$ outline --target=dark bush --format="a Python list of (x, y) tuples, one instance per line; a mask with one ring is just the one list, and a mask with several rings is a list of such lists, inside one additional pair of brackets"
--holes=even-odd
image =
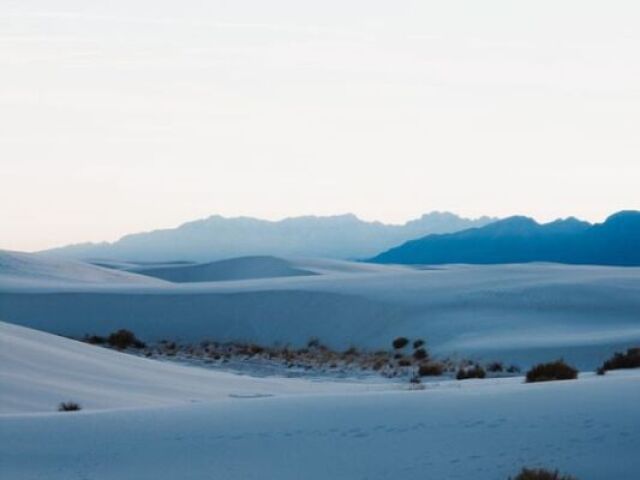
[(101, 345), (107, 342), (107, 339), (104, 337), (96, 335), (85, 335), (84, 340), (87, 343), (94, 345)]
[(60, 403), (58, 407), (58, 411), (63, 412), (73, 411), (77, 411), (81, 410), (81, 406), (77, 403), (70, 401), (68, 402), (64, 402)]
[(395, 339), (394, 339), (392, 343), (394, 349), (401, 349), (405, 347), (409, 344), (409, 339), (405, 337), (399, 337)]
[(382, 369), (385, 366), (386, 362), (385, 360), (378, 360), (380, 361), (376, 361), (373, 365), (372, 368), (374, 371), (378, 371)]
[(486, 377), (486, 371), (479, 365), (475, 365), (467, 368), (460, 368), (456, 375), (456, 380), (462, 380), (476, 378), (482, 379)]
[(606, 374), (606, 370), (605, 368), (601, 366), (596, 371), (597, 375), (601, 376)]
[(440, 363), (435, 362), (431, 362), (420, 365), (418, 371), (418, 375), (422, 377), (425, 376), (441, 376), (444, 372), (444, 366)]
[(144, 348), (146, 345), (142, 341), (138, 340), (132, 332), (125, 329), (121, 329), (109, 335), (107, 341), (110, 346), (120, 349), (125, 349), (130, 347), (135, 348)]
[(627, 369), (640, 367), (640, 347), (636, 347), (634, 348), (629, 348), (626, 353), (616, 352), (613, 357), (603, 363), (601, 369), (606, 370)]
[(576, 379), (578, 374), (577, 369), (567, 364), (562, 360), (557, 360), (557, 361), (536, 365), (527, 372), (526, 377), (526, 382), (528, 383), (561, 380), (567, 380)]
[(511, 365), (506, 369), (507, 373), (520, 373), (521, 369), (516, 365)]
[(423, 348), (419, 348), (415, 350), (413, 354), (414, 358), (418, 360), (423, 360), (427, 358), (429, 356), (428, 355), (427, 351)]
[(239, 352), (249, 356), (253, 356), (264, 353), (264, 349), (263, 347), (256, 344), (248, 344), (245, 349)]
[(356, 347), (352, 346), (351, 347), (347, 349), (344, 353), (346, 355), (357, 355), (358, 353), (358, 351)]
[(504, 372), (504, 367), (502, 363), (503, 362), (491, 362), (491, 363), (487, 365), (487, 371), (494, 373)]
[(552, 471), (544, 469), (533, 469), (523, 468), (517, 476), (512, 479), (515, 480), (578, 480), (574, 477), (569, 475), (560, 475), (558, 471)]
[(413, 348), (416, 349), (417, 349), (424, 346), (425, 345), (425, 341), (421, 339), (418, 339), (413, 342)]
[(406, 367), (411, 366), (412, 363), (410, 359), (408, 358), (402, 358), (398, 360), (398, 366), (402, 367)]

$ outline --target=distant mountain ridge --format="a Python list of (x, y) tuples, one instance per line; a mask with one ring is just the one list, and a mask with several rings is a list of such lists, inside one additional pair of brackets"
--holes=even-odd
[(247, 217), (227, 218), (217, 215), (204, 219), (186, 223), (178, 227), (128, 235), (113, 243), (92, 243), (72, 245), (45, 251), (51, 254), (73, 259), (109, 259), (147, 261), (185, 260), (196, 261), (212, 261), (241, 256), (286, 256), (319, 257), (342, 259), (359, 259), (369, 257), (400, 243), (432, 233), (447, 233), (487, 225), (496, 219), (488, 217), (473, 219), (463, 218), (449, 212), (432, 212), (402, 225), (389, 225), (378, 222), (366, 222), (351, 214), (323, 217), (313, 216), (294, 217), (278, 221), (270, 221)]
[(622, 211), (610, 216), (601, 224), (592, 224), (572, 218), (541, 224), (530, 218), (521, 216), (510, 217), (479, 228), (474, 228), (450, 234), (430, 235), (408, 242), (384, 252), (370, 260), (377, 263), (420, 264), (440, 264), (455, 263), (488, 264), (537, 262), (554, 262), (572, 264), (640, 266), (640, 211)]

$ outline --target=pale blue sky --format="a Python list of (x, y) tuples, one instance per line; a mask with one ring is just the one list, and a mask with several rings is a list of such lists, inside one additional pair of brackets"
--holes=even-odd
[(635, 1), (371, 1), (324, 1), (66, 0), (5, 0), (0, 3), (0, 248), (31, 250), (80, 241), (113, 240), (126, 233), (170, 226), (210, 214), (247, 215), (275, 219), (293, 215), (353, 212), (363, 218), (398, 223), (431, 210), (450, 210), (467, 216), (529, 214), (542, 221), (570, 215), (598, 221), (614, 210), (640, 207), (640, 5)]

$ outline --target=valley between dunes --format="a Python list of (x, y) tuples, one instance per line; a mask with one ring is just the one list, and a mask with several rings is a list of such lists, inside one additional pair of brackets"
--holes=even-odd
[[(143, 274), (148, 265), (119, 264), (117, 269), (37, 255), (2, 252), (0, 259), (0, 429), (0, 477), (15, 479), (203, 479), (360, 479), (413, 478), (505, 480), (524, 466), (557, 468), (582, 480), (635, 479), (640, 468), (636, 445), (640, 442), (640, 370), (612, 371), (601, 377), (591, 371), (613, 352), (640, 343), (640, 276), (637, 269), (536, 264), (497, 266), (452, 265), (435, 268), (380, 266), (338, 261), (299, 259), (259, 260), (260, 278), (251, 278), (251, 259), (242, 259), (239, 271), (220, 271), (220, 265), (180, 265), (182, 281), (195, 269), (200, 280), (176, 283)], [(515, 362), (525, 368), (535, 362), (563, 357), (581, 369), (578, 380), (527, 384), (521, 376), (458, 381), (442, 377), (415, 387), (406, 381), (368, 378), (258, 376), (155, 360), (90, 345), (59, 336), (105, 335), (119, 328), (129, 328), (145, 341), (172, 340), (194, 342), (208, 339), (303, 345), (312, 337), (337, 349), (355, 346), (362, 349), (386, 348), (397, 335), (425, 339), (432, 355)], [(57, 412), (59, 402), (78, 402), (80, 412)], [(243, 279), (208, 281), (202, 274), (236, 278), (241, 270)], [(233, 262), (226, 262), (224, 269), (239, 267)]]

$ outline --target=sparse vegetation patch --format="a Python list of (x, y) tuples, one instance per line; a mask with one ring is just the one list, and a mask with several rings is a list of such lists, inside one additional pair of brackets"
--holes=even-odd
[(143, 342), (136, 338), (133, 332), (125, 329), (121, 329), (109, 335), (107, 339), (107, 343), (112, 347), (119, 349), (134, 348), (143, 348), (146, 346)]
[(527, 372), (526, 377), (526, 382), (528, 383), (561, 380), (569, 380), (576, 379), (578, 375), (578, 370), (567, 364), (562, 360), (557, 360), (557, 361), (546, 363), (536, 365)]
[(405, 347), (409, 344), (409, 339), (405, 337), (397, 337), (397, 338), (393, 340), (392, 345), (394, 349), (401, 349)]
[(475, 378), (482, 379), (486, 377), (486, 372), (484, 368), (477, 364), (470, 367), (461, 367), (458, 371), (456, 375), (456, 380), (462, 380)]
[(96, 335), (85, 335), (84, 340), (87, 343), (94, 345), (102, 345), (106, 343), (107, 339), (104, 337)]
[[(426, 343), (421, 338), (412, 342), (406, 337), (398, 337), (391, 342), (393, 349), (369, 351), (352, 346), (343, 351), (333, 350), (314, 337), (308, 340), (302, 348), (294, 348), (288, 345), (277, 345), (269, 346), (246, 342), (221, 342), (206, 340), (191, 344), (182, 344), (166, 339), (149, 346), (138, 339), (132, 331), (121, 329), (105, 338), (95, 335), (86, 335), (82, 338), (85, 342), (135, 352), (148, 358), (161, 358), (200, 363), (204, 366), (224, 366), (228, 368), (240, 370), (258, 368), (269, 370), (285, 369), (287, 376), (300, 376), (309, 371), (315, 374), (342, 375), (374, 373), (387, 378), (401, 378), (415, 382), (421, 378), (447, 375), (450, 379), (457, 373), (457, 379), (476, 378), (484, 378), (487, 374), (484, 367), (466, 360), (458, 360), (443, 358), (433, 359), (425, 347)], [(412, 346), (413, 350), (403, 350), (408, 346)], [(491, 367), (494, 371), (501, 372), (496, 367)]]
[(428, 358), (428, 354), (425, 348), (419, 348), (414, 351), (413, 356), (415, 359), (419, 360), (423, 360), (427, 358)]
[(499, 373), (504, 371), (504, 367), (502, 363), (503, 362), (492, 362), (487, 365), (487, 371), (490, 372), (495, 373)]
[(629, 348), (625, 353), (617, 352), (609, 359), (603, 363), (598, 372), (602, 371), (601, 375), (608, 370), (640, 368), (640, 347), (633, 348)]
[(561, 475), (557, 470), (553, 471), (545, 469), (535, 469), (523, 468), (519, 474), (508, 480), (578, 480), (574, 477), (569, 475)]
[(444, 373), (445, 369), (444, 365), (438, 362), (428, 362), (419, 366), (418, 370), (418, 374), (420, 377), (431, 376), (440, 376)]
[(61, 402), (58, 407), (58, 411), (63, 412), (77, 411), (81, 410), (81, 406), (77, 403), (75, 402), (70, 401), (66, 402)]

